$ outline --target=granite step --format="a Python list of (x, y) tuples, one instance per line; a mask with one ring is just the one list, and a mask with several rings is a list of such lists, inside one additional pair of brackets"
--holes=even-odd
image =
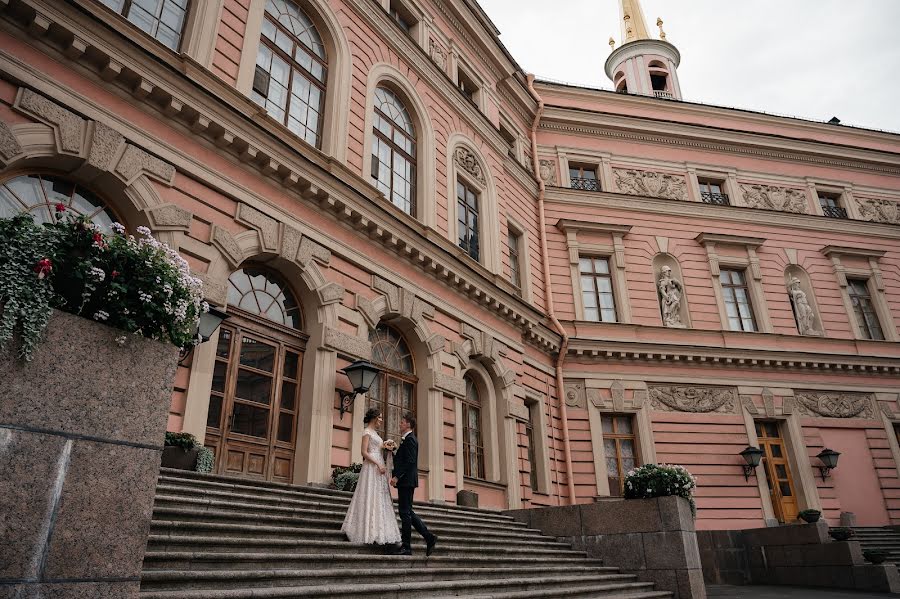
[(348, 584), (230, 589), (187, 589), (142, 591), (141, 599), (239, 599), (284, 598), (373, 599), (431, 599), (440, 594), (461, 597), (485, 595), (495, 597), (500, 593), (507, 595), (519, 591), (535, 591), (556, 592), (558, 597), (561, 591), (579, 589), (593, 593), (591, 597), (619, 597), (621, 593), (651, 591), (653, 584), (628, 581), (607, 581), (605, 575), (590, 576), (537, 576), (529, 578), (509, 578), (407, 582)]
[[(171, 570), (204, 570), (223, 569), (227, 570), (279, 568), (306, 569), (344, 567), (349, 569), (364, 567), (371, 564), (372, 554), (328, 553), (286, 553), (191, 551), (161, 551), (153, 549), (145, 553), (144, 572), (160, 569)], [(427, 558), (421, 552), (413, 557), (389, 555), (379, 556), (379, 563), (389, 567), (402, 565), (407, 568), (462, 567), (474, 569), (497, 567), (512, 569), (519, 567), (533, 570), (538, 568), (571, 566), (580, 567), (589, 567), (598, 572), (619, 572), (616, 568), (604, 566), (602, 560), (585, 558), (574, 560), (570, 557), (476, 556), (465, 557), (444, 555), (439, 552)]]
[(590, 579), (596, 583), (619, 582), (634, 582), (635, 576), (615, 572), (599, 572), (590, 566), (570, 566), (542, 567), (539, 572), (529, 568), (489, 567), (484, 568), (452, 567), (413, 568), (397, 563), (395, 567), (387, 567), (379, 562), (377, 568), (370, 562), (367, 567), (352, 568), (302, 569), (217, 570), (157, 570), (145, 573), (142, 582), (144, 590), (205, 589), (264, 588), (336, 585), (345, 584), (348, 579), (363, 580), (372, 583), (394, 583), (463, 580), (501, 579), (514, 577), (522, 581), (549, 576), (577, 576), (584, 580)]

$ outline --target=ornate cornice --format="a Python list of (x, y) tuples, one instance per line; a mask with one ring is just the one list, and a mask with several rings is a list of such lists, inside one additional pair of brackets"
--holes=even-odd
[[(452, 242), (390, 206), (385, 206), (371, 187), (340, 164), (267, 127), (260, 108), (186, 57), (171, 60), (181, 61), (180, 66), (147, 60), (143, 48), (122, 43), (122, 38), (114, 33), (115, 41), (102, 39), (111, 32), (86, 25), (91, 19), (66, 4), (47, 6), (23, 0), (13, 0), (0, 6), (0, 22), (6, 28), (11, 22), (20, 34), (48, 44), (43, 49), (52, 56), (73, 61), (85, 74), (93, 74), (98, 84), (126, 94), (186, 133), (216, 146), (220, 152), (278, 185), (295, 197), (331, 214), (334, 218), (394, 252), (428, 274), (522, 330), (525, 340), (549, 352), (559, 347), (559, 337), (542, 324), (543, 314), (519, 298), (505, 279), (468, 260), (457, 259), (458, 251)], [(13, 80), (26, 81), (58, 100), (72, 93), (58, 81), (50, 81), (32, 67), (0, 49), (0, 66)], [(173, 147), (145, 140), (162, 154), (169, 153), (198, 171), (208, 171), (208, 167)], [(133, 142), (146, 137), (143, 132), (123, 122)], [(119, 117), (98, 106), (94, 110), (114, 120)]]
[(821, 253), (827, 257), (838, 256), (855, 256), (878, 259), (882, 257), (887, 253), (884, 251), (876, 250), (868, 248), (852, 247), (830, 245), (822, 248)]
[[(758, 209), (736, 206), (721, 206), (697, 202), (688, 202), (608, 192), (589, 192), (564, 188), (547, 188), (547, 201), (579, 205), (586, 205), (656, 214), (670, 215), (758, 225), (760, 221), (760, 213)], [(844, 234), (850, 233), (868, 237), (876, 236), (891, 239), (900, 239), (900, 227), (878, 223), (772, 211), (765, 211), (765, 225), (805, 229), (814, 231)]]
[[(690, 123), (679, 123), (615, 114), (597, 113), (554, 106), (548, 108), (540, 125), (540, 130), (561, 132), (570, 134), (680, 147), (714, 152), (744, 155), (762, 158), (874, 172), (900, 176), (900, 159), (894, 154), (873, 150), (852, 148), (842, 155), (827, 155), (826, 152), (834, 152), (828, 144), (803, 140), (791, 140), (755, 133), (714, 128)], [(847, 153), (858, 154), (858, 158), (847, 157)]]

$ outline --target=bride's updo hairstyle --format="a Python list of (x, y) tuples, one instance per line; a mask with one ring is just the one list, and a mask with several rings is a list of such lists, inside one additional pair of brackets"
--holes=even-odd
[(366, 411), (363, 420), (364, 424), (368, 424), (376, 420), (381, 414), (381, 410), (377, 408), (371, 408)]

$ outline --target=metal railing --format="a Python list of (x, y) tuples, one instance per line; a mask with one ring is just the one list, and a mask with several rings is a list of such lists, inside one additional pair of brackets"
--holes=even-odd
[(701, 198), (704, 203), (727, 206), (727, 205), (731, 205), (727, 194), (723, 193), (709, 192), (705, 191), (701, 191)]
[(600, 181), (596, 178), (592, 178), (570, 177), (570, 188), (586, 191), (592, 191), (596, 192), (601, 191)]
[(658, 98), (669, 99), (674, 99), (674, 95), (670, 92), (665, 90), (653, 90), (653, 95)]
[(823, 205), (822, 207), (824, 215), (828, 217), (835, 218), (846, 219), (848, 218), (848, 214), (845, 208), (839, 206), (835, 206)]

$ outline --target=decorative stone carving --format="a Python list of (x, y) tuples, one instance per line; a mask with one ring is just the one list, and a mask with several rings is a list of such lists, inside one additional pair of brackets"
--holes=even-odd
[(9, 162), (10, 159), (22, 153), (22, 148), (9, 126), (4, 122), (0, 122), (0, 158), (2, 158), (4, 163)]
[(341, 302), (344, 296), (345, 290), (343, 286), (335, 282), (330, 282), (317, 289), (316, 291), (322, 304), (325, 305)]
[(113, 161), (116, 157), (122, 144), (125, 143), (125, 138), (117, 131), (103, 123), (95, 122), (92, 135), (88, 157), (88, 163), (89, 165), (102, 171), (109, 171), (113, 165)]
[(147, 211), (152, 223), (154, 230), (179, 230), (186, 231), (190, 229), (192, 218), (192, 213), (184, 208), (174, 204), (167, 204), (152, 208)]
[(557, 178), (556, 165), (555, 161), (551, 160), (541, 159), (539, 162), (539, 176), (546, 186), (558, 186)]
[(774, 400), (774, 395), (770, 389), (764, 388), (761, 393), (762, 398), (766, 416), (771, 418), (776, 416)]
[(799, 333), (803, 335), (817, 336), (822, 333), (814, 327), (814, 312), (807, 299), (807, 295), (800, 287), (801, 283), (800, 279), (796, 277), (792, 277), (787, 286), (788, 292), (793, 306)]
[(751, 396), (749, 395), (740, 395), (739, 399), (742, 406), (747, 413), (751, 415), (758, 415), (759, 412)]
[(285, 260), (294, 261), (297, 257), (301, 242), (302, 234), (296, 229), (283, 223), (282, 230), (282, 241), (280, 250), (280, 254)]
[(210, 240), (222, 253), (233, 269), (238, 268), (244, 259), (243, 252), (239, 245), (230, 232), (216, 225), (213, 225)]
[(326, 326), (324, 332), (324, 344), (327, 348), (332, 349), (342, 354), (363, 359), (371, 359), (372, 351), (372, 343), (367, 339), (348, 334), (334, 328)]
[(55, 127), (58, 135), (59, 148), (63, 153), (77, 154), (81, 153), (84, 136), (84, 132), (86, 123), (84, 119), (58, 105), (47, 98), (29, 89), (21, 88), (17, 99), (16, 106), (21, 111), (31, 115), (45, 123)]
[(128, 145), (114, 170), (127, 184), (131, 184), (140, 174), (145, 173), (169, 185), (173, 183), (175, 172), (174, 166), (132, 145)]
[(625, 400), (624, 387), (621, 381), (614, 381), (610, 388), (610, 390), (614, 411), (621, 411), (625, 409)]
[(486, 178), (478, 159), (474, 153), (465, 146), (458, 146), (454, 152), (456, 163), (464, 170), (482, 184), (486, 184)]
[(219, 306), (225, 306), (227, 302), (227, 288), (225, 282), (221, 280), (212, 278), (206, 274), (192, 271), (192, 274), (201, 280), (203, 284), (203, 290), (204, 298), (211, 304)]
[(795, 391), (795, 399), (798, 405), (799, 412), (804, 415), (837, 418), (874, 418), (873, 398), (870, 394), (842, 392)]
[(326, 248), (318, 243), (307, 237), (303, 236), (301, 240), (294, 261), (305, 268), (309, 264), (310, 260), (315, 259), (325, 264), (330, 261), (330, 251)]
[(646, 171), (634, 169), (613, 169), (616, 188), (622, 193), (652, 197), (686, 201), (688, 198), (686, 181), (684, 177), (660, 172)]
[(649, 388), (649, 396), (652, 406), (656, 409), (664, 411), (676, 411), (696, 413), (723, 412), (733, 412), (737, 396), (735, 389), (728, 387), (718, 387), (675, 385), (669, 386), (654, 386)]
[(890, 224), (900, 224), (900, 203), (892, 201), (880, 199), (858, 199), (857, 201), (860, 217), (864, 220), (874, 222)]
[(803, 214), (808, 213), (808, 206), (806, 194), (800, 190), (764, 185), (756, 185), (740, 184), (744, 202), (748, 207)]
[(236, 220), (256, 230), (260, 236), (261, 246), (264, 251), (276, 251), (279, 243), (279, 226), (277, 220), (242, 202), (238, 204)]
[(670, 266), (664, 265), (661, 270), (657, 280), (657, 288), (659, 293), (660, 299), (663, 322), (666, 327), (675, 328), (687, 328), (681, 318), (681, 305), (683, 289), (682, 283), (677, 279), (672, 276), (672, 272)]
[(429, 53), (432, 60), (441, 70), (446, 70), (446, 58), (447, 58), (445, 49), (438, 43), (434, 39), (430, 39), (429, 44)]
[(434, 372), (434, 387), (452, 396), (461, 398), (465, 397), (466, 389), (465, 381), (462, 377), (457, 377), (445, 374), (441, 372)]
[(565, 401), (567, 406), (575, 408), (586, 408), (586, 401), (585, 388), (583, 382), (565, 382)]

